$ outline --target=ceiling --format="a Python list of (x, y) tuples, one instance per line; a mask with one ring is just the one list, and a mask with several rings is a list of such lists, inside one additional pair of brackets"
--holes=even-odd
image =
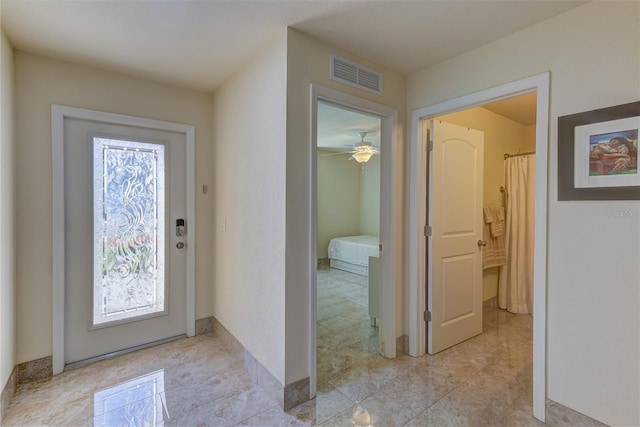
[(377, 117), (371, 116), (337, 107), (327, 103), (319, 102), (317, 113), (317, 144), (318, 148), (334, 151), (350, 151), (360, 139), (358, 132), (368, 132), (364, 140), (371, 142), (373, 146), (380, 147), (380, 135), (381, 119)]
[(497, 114), (501, 115), (524, 125), (528, 126), (536, 124), (537, 94), (535, 92), (484, 105), (482, 107)]
[(212, 92), (266, 43), (289, 25), (313, 37), (404, 74), (415, 72), (552, 17), (585, 3), (580, 1), (521, 0), (484, 1), (440, 0), (411, 1), (407, 0), (193, 0), (0, 0), (2, 27), (16, 49), (37, 54), (123, 73), (187, 88)]

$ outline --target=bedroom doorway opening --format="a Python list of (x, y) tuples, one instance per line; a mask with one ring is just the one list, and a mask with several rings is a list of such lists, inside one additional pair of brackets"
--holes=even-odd
[[(402, 226), (401, 217), (402, 205), (396, 201), (401, 199), (403, 178), (402, 165), (402, 146), (398, 129), (398, 112), (394, 109), (375, 102), (311, 83), (309, 148), (310, 154), (309, 227), (310, 255), (309, 260), (309, 319), (308, 364), (310, 376), (310, 397), (316, 397), (318, 377), (317, 361), (322, 359), (316, 336), (325, 331), (318, 326), (328, 326), (318, 322), (318, 299), (322, 291), (318, 292), (318, 225), (318, 145), (318, 110), (324, 104), (373, 118), (379, 123), (379, 152), (372, 141), (367, 129), (347, 129), (347, 137), (352, 136), (344, 149), (353, 153), (345, 153), (340, 161), (344, 163), (360, 163), (356, 160), (347, 160), (352, 156), (359, 158), (367, 157), (363, 175), (369, 175), (367, 163), (379, 158), (379, 176), (376, 180), (379, 187), (379, 199), (377, 207), (369, 209), (376, 212), (366, 212), (366, 220), (370, 221), (378, 213), (379, 244), (378, 248), (380, 304), (379, 316), (375, 320), (378, 337), (378, 348), (375, 354), (368, 353), (367, 357), (377, 359), (381, 356), (392, 359), (396, 357), (396, 339), (399, 311), (397, 306), (401, 293), (401, 244)], [(367, 276), (362, 276), (359, 302), (361, 303), (360, 319), (364, 318), (366, 322), (362, 327), (371, 331), (371, 318), (368, 312), (369, 274), (367, 265)], [(357, 345), (352, 342), (344, 347), (345, 351), (356, 349)], [(363, 173), (362, 163), (356, 169), (359, 179)], [(341, 357), (329, 351), (324, 351), (329, 358)], [(346, 356), (344, 360), (354, 368), (352, 358)], [(345, 312), (343, 318), (354, 317), (353, 313)], [(329, 244), (325, 240), (326, 249), (328, 258)], [(364, 298), (363, 293), (367, 298), (367, 305), (362, 304)], [(342, 155), (323, 157), (320, 162), (328, 158)], [(340, 319), (334, 321), (339, 324)]]
[(381, 272), (379, 258), (380, 230), (380, 138), (382, 121), (380, 117), (345, 108), (323, 100), (317, 102), (316, 164), (317, 218), (317, 276), (316, 367), (317, 383), (321, 385), (335, 377), (342, 375), (368, 358), (379, 357), (379, 337)]

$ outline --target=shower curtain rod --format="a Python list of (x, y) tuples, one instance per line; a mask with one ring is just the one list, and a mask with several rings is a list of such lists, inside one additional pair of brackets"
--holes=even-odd
[(506, 153), (504, 154), (504, 158), (505, 160), (510, 157), (522, 156), (531, 154), (535, 154), (535, 151), (531, 151), (531, 152), (518, 153), (514, 154), (510, 154)]

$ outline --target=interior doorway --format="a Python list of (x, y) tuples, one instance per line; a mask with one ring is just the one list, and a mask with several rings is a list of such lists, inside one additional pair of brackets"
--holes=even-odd
[(545, 413), (546, 296), (546, 243), (548, 116), (549, 74), (545, 73), (540, 75), (420, 109), (412, 113), (412, 155), (410, 231), (410, 287), (409, 291), (410, 311), (410, 354), (414, 356), (424, 355), (426, 348), (426, 341), (427, 318), (426, 314), (434, 301), (427, 301), (427, 289), (430, 277), (427, 262), (427, 245), (423, 230), (428, 225), (429, 215), (427, 204), (423, 199), (427, 193), (428, 183), (428, 141), (423, 122), (433, 118), (525, 94), (535, 92), (537, 96), (536, 103), (535, 148), (538, 160), (535, 171), (535, 222), (533, 312), (533, 412), (535, 417), (544, 421)]
[(321, 384), (345, 373), (358, 362), (369, 357), (379, 357), (380, 283), (379, 245), (380, 241), (380, 140), (381, 118), (338, 106), (322, 100), (317, 104), (317, 257), (317, 366), (317, 382)]
[[(430, 139), (434, 143), (428, 154), (441, 161), (430, 163), (429, 207), (433, 235), (427, 240), (433, 264), (431, 271), (432, 294), (426, 295), (443, 304), (427, 304), (429, 309), (433, 308), (432, 321), (428, 323), (427, 334), (428, 353), (433, 354), (483, 332), (483, 306), (497, 307), (519, 314), (533, 314), (533, 271), (535, 160), (536, 93), (532, 92), (503, 100), (448, 114), (423, 122), (430, 127)], [(482, 143), (472, 150), (455, 149), (457, 143), (462, 147), (471, 147), (470, 135), (479, 130)], [(468, 240), (465, 244), (453, 249), (451, 244), (454, 239)], [(446, 212), (445, 221), (435, 218), (437, 212)], [(451, 164), (442, 164), (448, 157), (447, 153), (453, 155)], [(440, 254), (442, 248), (448, 248), (446, 258)], [(447, 195), (437, 191), (443, 187), (447, 187)], [(468, 151), (468, 161), (464, 164), (464, 153)], [(454, 182), (443, 182), (449, 176)], [(450, 256), (454, 249), (456, 257)], [(441, 264), (435, 258), (444, 260)]]
[(316, 396), (317, 378), (317, 312), (318, 286), (317, 282), (318, 262), (318, 177), (317, 130), (318, 108), (319, 102), (325, 102), (344, 109), (379, 118), (380, 122), (380, 184), (379, 237), (380, 289), (379, 338), (379, 354), (388, 358), (396, 358), (396, 344), (397, 304), (401, 271), (400, 257), (402, 225), (400, 218), (401, 206), (393, 201), (400, 199), (402, 192), (401, 150), (397, 126), (397, 111), (386, 106), (348, 94), (312, 84), (310, 102), (311, 117), (310, 154), (311, 183), (309, 204), (310, 218), (309, 229), (311, 246), (309, 264), (310, 275), (309, 304), (309, 351), (310, 397)]

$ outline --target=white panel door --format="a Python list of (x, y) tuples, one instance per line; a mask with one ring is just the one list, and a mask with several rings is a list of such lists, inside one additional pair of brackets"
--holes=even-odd
[(434, 354), (474, 336), (482, 332), (482, 252), (479, 243), (482, 238), (483, 163), (483, 132), (433, 120), (430, 125), (433, 147), (429, 157), (429, 184), (428, 221), (432, 228), (432, 235), (428, 239), (428, 307), (432, 315), (427, 327), (428, 353)]
[(184, 133), (95, 122), (89, 120), (64, 118), (65, 285), (64, 362), (68, 364), (184, 334), (186, 325), (186, 225), (182, 236), (176, 223), (186, 219), (186, 142)]

